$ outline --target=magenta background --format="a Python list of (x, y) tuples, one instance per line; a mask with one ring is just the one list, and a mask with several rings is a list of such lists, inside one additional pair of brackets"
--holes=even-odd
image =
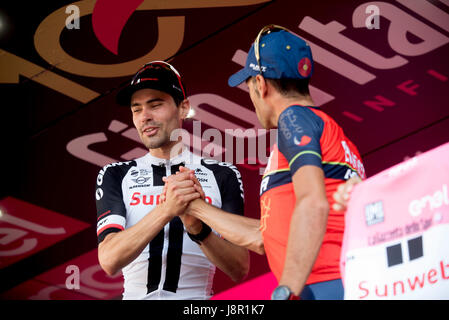
[[(171, 61), (183, 76), (188, 95), (213, 94), (237, 104), (249, 110), (253, 110), (247, 93), (237, 88), (227, 87), (227, 78), (241, 67), (231, 60), (238, 49), (246, 51), (262, 26), (269, 23), (281, 24), (319, 46), (374, 75), (375, 79), (363, 85), (358, 84), (317, 62), (311, 84), (333, 96), (333, 100), (322, 105), (322, 109), (336, 120), (344, 129), (346, 134), (358, 147), (364, 162), (367, 174), (371, 176), (397, 163), (419, 151), (423, 152), (449, 141), (449, 61), (449, 48), (447, 44), (425, 54), (414, 56), (399, 55), (389, 46), (387, 38), (390, 22), (381, 16), (379, 31), (352, 27), (352, 14), (358, 6), (368, 2), (357, 0), (308, 2), (291, 0), (277, 0), (258, 5), (221, 8), (177, 9), (133, 12), (126, 24), (118, 42), (118, 56), (104, 48), (93, 32), (91, 16), (82, 17), (80, 30), (62, 32), (60, 42), (63, 48), (74, 57), (95, 63), (117, 63), (137, 58), (151, 49), (157, 40), (156, 17), (161, 16), (185, 16), (185, 36), (181, 48)], [(94, 198), (95, 180), (100, 167), (73, 156), (65, 148), (74, 138), (103, 131), (109, 141), (92, 144), (89, 149), (114, 159), (122, 160), (121, 155), (142, 145), (108, 129), (110, 122), (115, 119), (131, 127), (132, 123), (129, 110), (115, 106), (114, 100), (116, 92), (131, 77), (107, 78), (93, 78), (74, 75), (49, 65), (34, 49), (33, 38), (36, 28), (44, 18), (57, 9), (68, 5), (72, 1), (46, 1), (45, 6), (37, 2), (27, 3), (27, 10), (8, 3), (1, 3), (0, 13), (6, 15), (12, 26), (7, 34), (0, 37), (0, 48), (100, 93), (99, 97), (85, 104), (81, 103), (39, 84), (31, 79), (21, 76), (18, 84), (0, 84), (1, 103), (2, 157), (4, 172), (1, 197), (10, 196), (86, 223), (91, 227), (0, 270), (0, 291), (6, 299), (10, 290), (21, 291), (23, 299), (28, 296), (26, 283), (32, 282), (42, 274), (96, 249), (96, 219)], [(335, 20), (347, 27), (341, 34), (387, 58), (397, 54), (408, 60), (407, 64), (399, 68), (381, 70), (373, 68), (303, 30), (298, 27), (306, 15), (324, 24)], [(245, 189), (245, 216), (259, 218), (258, 194), (260, 178), (258, 165), (239, 165)], [(251, 126), (238, 114), (226, 114), (227, 104), (209, 105), (204, 103), (197, 107), (246, 128)], [(269, 269), (265, 257), (251, 254), (251, 268), (247, 281), (267, 273)], [(448, 38), (449, 32), (403, 6), (397, 0), (388, 2)], [(393, 106), (385, 106), (382, 111), (377, 111), (363, 103), (379, 95), (393, 102)], [(233, 287), (234, 283), (218, 270), (214, 287), (217, 293)], [(417, 87), (415, 96), (402, 91), (397, 87), (409, 80)], [(427, 73), (431, 68), (446, 77), (446, 82), (436, 79)], [(439, 1), (429, 1), (448, 14), (449, 8)], [(48, 279), (41, 278), (33, 290), (44, 287)], [(409, 33), (407, 38), (414, 43), (421, 41)], [(186, 129), (192, 131), (192, 123), (185, 123)], [(203, 131), (210, 127), (202, 124)]]

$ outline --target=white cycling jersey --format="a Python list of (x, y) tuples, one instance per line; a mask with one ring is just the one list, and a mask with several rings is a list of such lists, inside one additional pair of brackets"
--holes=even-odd
[[(194, 171), (205, 193), (207, 201), (213, 205), (233, 214), (243, 214), (243, 187), (240, 173), (232, 164), (202, 158), (192, 154), (189, 150), (185, 149), (180, 155), (169, 160), (154, 157), (150, 153), (133, 161), (113, 163), (106, 166), (98, 173), (96, 191), (97, 223), (98, 244), (111, 232), (119, 232), (134, 225), (158, 205), (164, 184), (162, 177), (174, 174), (182, 165)], [(179, 217), (174, 217), (145, 248), (138, 257), (123, 269), (124, 283), (123, 299), (209, 299), (212, 295), (212, 283), (216, 268), (207, 258), (198, 245), (190, 239)]]

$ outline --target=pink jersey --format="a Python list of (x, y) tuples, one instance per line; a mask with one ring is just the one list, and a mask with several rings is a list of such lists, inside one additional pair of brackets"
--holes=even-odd
[(341, 272), (344, 282), (346, 299), (449, 299), (449, 142), (441, 146), (384, 171), (368, 179), (354, 188), (345, 218), (345, 231), (341, 259)]

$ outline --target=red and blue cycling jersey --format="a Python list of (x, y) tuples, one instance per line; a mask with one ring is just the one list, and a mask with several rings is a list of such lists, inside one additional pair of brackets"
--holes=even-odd
[[(353, 176), (358, 174), (363, 180), (366, 176), (359, 152), (355, 146), (345, 135), (342, 129), (336, 122), (317, 107), (294, 105), (285, 109), (281, 114), (278, 121), (278, 140), (272, 151), (266, 170), (262, 179), (260, 204), (261, 210), (261, 231), (263, 236), (265, 249), (270, 267), (275, 276), (279, 281), (283, 270), (290, 227), (290, 222), (296, 201), (292, 178), (296, 171), (306, 165), (312, 165), (320, 168), (324, 171), (326, 193), (330, 208), (326, 231), (321, 248), (310, 275), (306, 283), (308, 284), (336, 279), (340, 278), (339, 262), (344, 228), (344, 213), (333, 211), (332, 206), (334, 201), (332, 196), (338, 185)], [(307, 184), (299, 187), (307, 189)]]

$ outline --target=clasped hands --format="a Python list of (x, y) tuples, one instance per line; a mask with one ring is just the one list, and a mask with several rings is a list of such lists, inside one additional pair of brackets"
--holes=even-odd
[(179, 216), (188, 232), (192, 234), (198, 234), (202, 228), (202, 222), (188, 213), (190, 204), (197, 199), (205, 200), (205, 194), (200, 184), (195, 175), (193, 170), (181, 166), (176, 174), (166, 177), (162, 177), (165, 184), (160, 199), (161, 199), (161, 203), (172, 216)]

